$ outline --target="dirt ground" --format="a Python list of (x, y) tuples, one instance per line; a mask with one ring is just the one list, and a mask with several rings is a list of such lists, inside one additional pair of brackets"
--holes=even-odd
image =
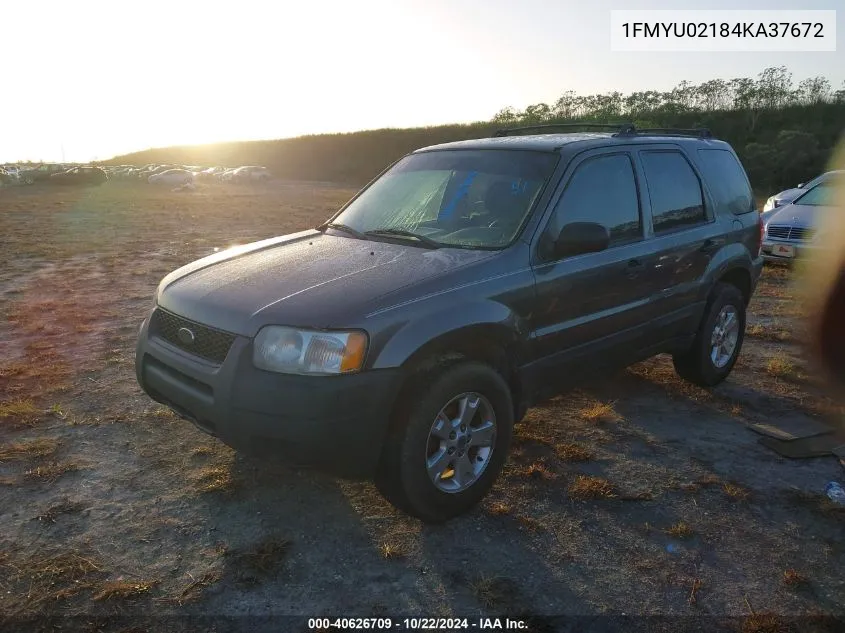
[(315, 226), (354, 192), (329, 185), (282, 183), (262, 187), (214, 186), (178, 193), (139, 185), (110, 183), (98, 188), (0, 188), (0, 613), (10, 630), (24, 630), (24, 618), (35, 615), (363, 616), (537, 616), (528, 623), (535, 630), (556, 630), (554, 622), (541, 616), (580, 616), (596, 630), (612, 622), (585, 616), (667, 616), (649, 626), (682, 618), (729, 617), (738, 631), (805, 630), (808, 622), (794, 616), (845, 615), (845, 513), (824, 497), (824, 485), (845, 475), (834, 457), (790, 461), (762, 446), (747, 424), (790, 415), (824, 419), (844, 412), (827, 399), (801, 353), (800, 309), (785, 268), (767, 268), (750, 309), (748, 338), (731, 379), (710, 393), (678, 381), (668, 358), (658, 357), (532, 409), (517, 430), (514, 452), (491, 496), (473, 512), (443, 526), (426, 526), (393, 510), (368, 483), (339, 481), (325, 475), (242, 458), (147, 398), (136, 384), (133, 364), (136, 333), (159, 279), (174, 268), (219, 248)]

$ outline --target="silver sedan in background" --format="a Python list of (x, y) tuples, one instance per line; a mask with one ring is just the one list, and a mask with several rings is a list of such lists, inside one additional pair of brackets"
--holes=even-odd
[(845, 173), (843, 170), (834, 170), (822, 174), (806, 183), (801, 183), (796, 187), (782, 191), (768, 198), (763, 208), (763, 213), (779, 208), (792, 202), (807, 191), (815, 186)]
[(816, 227), (823, 214), (832, 213), (832, 198), (835, 181), (829, 178), (811, 187), (807, 188), (793, 201), (782, 206), (763, 212), (761, 217), (764, 227), (764, 236), (762, 249), (765, 260), (788, 263), (799, 257), (807, 255), (819, 248), (816, 231)]

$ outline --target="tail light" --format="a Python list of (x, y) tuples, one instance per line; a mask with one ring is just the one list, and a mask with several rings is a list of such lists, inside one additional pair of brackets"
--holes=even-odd
[(764, 237), (764, 233), (765, 229), (764, 224), (762, 218), (762, 214), (758, 214), (759, 232), (759, 241), (757, 257), (761, 256)]

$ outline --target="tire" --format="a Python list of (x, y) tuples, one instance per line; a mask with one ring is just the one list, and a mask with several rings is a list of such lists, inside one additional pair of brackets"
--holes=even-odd
[[(376, 478), (376, 485), (385, 498), (398, 509), (429, 523), (440, 523), (468, 511), (488, 493), (506, 460), (513, 430), (513, 405), (510, 390), (502, 376), (488, 365), (472, 361), (466, 361), (417, 378), (406, 392), (394, 415)], [(463, 398), (475, 405), (466, 434), (459, 425), (455, 427), (456, 439), (433, 437), (435, 424), (450, 430), (445, 424), (457, 423)], [(464, 473), (474, 468), (479, 472), (468, 477), (464, 488), (455, 469), (449, 476), (449, 464), (460, 458)], [(429, 474), (427, 460), (434, 462), (438, 455), (443, 460), (437, 462), (438, 484)], [(489, 441), (489, 453), (482, 445)], [(437, 434), (449, 435), (438, 429)], [(445, 410), (445, 419), (439, 416)], [(490, 430), (491, 420), (495, 426)]]
[[(702, 387), (712, 387), (723, 381), (730, 373), (740, 353), (744, 338), (746, 322), (746, 306), (744, 296), (736, 286), (721, 282), (716, 284), (711, 293), (705, 312), (704, 318), (691, 348), (687, 351), (673, 356), (673, 363), (677, 374), (686, 381)], [(734, 345), (729, 357), (724, 348), (714, 361), (714, 344), (719, 342), (718, 335), (715, 331), (717, 326), (725, 323), (721, 320), (724, 310), (729, 315), (733, 312), (738, 326)], [(728, 325), (728, 331), (733, 330), (732, 326)], [(727, 336), (729, 344), (731, 334)]]

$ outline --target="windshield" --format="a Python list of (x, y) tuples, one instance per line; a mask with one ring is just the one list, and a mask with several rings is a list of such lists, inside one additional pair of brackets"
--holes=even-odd
[(810, 206), (829, 206), (833, 204), (834, 181), (830, 180), (814, 187), (796, 199), (792, 204)]
[(401, 160), (363, 192), (332, 222), (371, 237), (385, 238), (383, 231), (393, 232), (391, 239), (405, 239), (411, 233), (445, 246), (472, 248), (501, 248), (513, 241), (555, 167), (559, 156), (555, 153), (514, 150), (440, 150), (409, 155)]

